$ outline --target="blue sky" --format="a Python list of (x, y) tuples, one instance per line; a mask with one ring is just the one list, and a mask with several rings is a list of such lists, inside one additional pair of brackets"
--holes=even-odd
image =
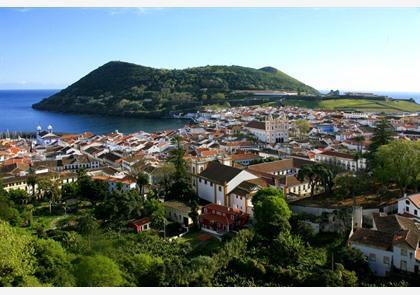
[(337, 89), (403, 91), (420, 92), (420, 9), (416, 8), (318, 8), (131, 8), (38, 8), (24, 9), (0, 8), (0, 89), (62, 88), (74, 82), (92, 70), (111, 60), (118, 60), (162, 68), (182, 68), (205, 65), (239, 65), (253, 67), (273, 66), (318, 89)]

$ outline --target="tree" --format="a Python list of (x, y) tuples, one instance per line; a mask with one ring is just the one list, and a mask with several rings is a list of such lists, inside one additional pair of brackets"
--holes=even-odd
[(35, 269), (34, 249), (31, 236), (22, 231), (15, 229), (4, 221), (0, 221), (0, 286), (20, 286), (25, 285), (28, 280), (31, 280), (34, 284), (36, 281), (33, 276)]
[(27, 203), (29, 199), (29, 195), (28, 194), (25, 190), (20, 189), (16, 189), (14, 190), (10, 190), (8, 194), (9, 198), (16, 203), (23, 205)]
[(36, 193), (35, 188), (38, 181), (38, 180), (35, 174), (33, 173), (29, 173), (27, 180), (27, 183), (30, 187), (31, 185), (32, 191), (32, 198), (35, 198)]
[(142, 195), (144, 194), (144, 186), (148, 184), (149, 183), (149, 179), (147, 175), (145, 173), (141, 172), (140, 172), (137, 174), (136, 181)]
[(52, 182), (52, 186), (49, 188), (47, 196), (49, 204), (49, 212), (51, 213), (52, 210), (52, 206), (58, 203), (61, 199), (61, 192), (59, 186), (59, 180), (55, 180), (57, 181)]
[(359, 191), (359, 189), (360, 183), (358, 178), (354, 176), (349, 174), (344, 174), (346, 175), (337, 176), (334, 180), (334, 193), (339, 199), (343, 199), (349, 197), (354, 197)]
[(195, 200), (191, 202), (190, 209), (191, 207), (191, 213), (190, 211), (189, 216), (192, 220), (193, 224), (193, 229), (196, 230), (199, 228), (199, 215), (198, 211), (199, 209), (198, 202)]
[(87, 173), (85, 169), (82, 169), (78, 171), (77, 185), (78, 184), (80, 196), (84, 199), (92, 202), (93, 206), (96, 206), (97, 203), (103, 201), (108, 192), (106, 183), (101, 181), (94, 181)]
[(170, 190), (175, 178), (174, 176), (175, 172), (175, 168), (173, 164), (171, 163), (167, 163), (155, 169), (155, 173), (154, 173), (156, 180), (157, 186), (159, 191), (159, 195), (167, 196), (170, 194)]
[(72, 183), (67, 183), (63, 184), (61, 189), (62, 199), (75, 198), (79, 196), (79, 188), (76, 182), (70, 182)]
[(363, 135), (359, 135), (354, 137), (353, 136), (353, 140), (357, 142), (357, 151), (360, 152), (362, 151), (362, 144), (365, 140), (365, 137)]
[(275, 196), (279, 198), (285, 198), (283, 192), (275, 188), (270, 186), (270, 187), (263, 188), (258, 191), (257, 192), (252, 198), (252, 203), (255, 205), (257, 202), (262, 200), (269, 196)]
[(187, 166), (186, 162), (184, 158), (185, 154), (185, 150), (182, 144), (182, 139), (180, 136), (176, 136), (174, 139), (176, 146), (176, 148), (170, 152), (170, 155), (169, 162), (173, 164), (175, 168), (175, 172), (174, 176), (176, 181), (177, 180), (186, 179), (188, 175), (187, 172)]
[(144, 209), (144, 211), (145, 215), (150, 217), (151, 222), (151, 226), (157, 229), (162, 230), (166, 221), (165, 214), (165, 209), (162, 202), (157, 199), (148, 199), (145, 204)]
[(380, 146), (388, 144), (391, 140), (392, 139), (393, 131), (392, 133), (393, 128), (392, 126), (386, 118), (385, 116), (382, 116), (377, 122), (375, 126), (371, 140), (372, 141), (369, 147), (369, 151), (373, 153), (377, 151)]
[(369, 151), (367, 155), (368, 163), (368, 167), (371, 171), (376, 166), (375, 161), (375, 154), (380, 146), (388, 144), (392, 139), (393, 131), (393, 127), (389, 122), (383, 114), (382, 116), (377, 122), (375, 126), (371, 140), (372, 141), (369, 147)]
[(19, 211), (16, 207), (15, 209), (15, 204), (10, 198), (6, 196), (0, 195), (0, 220), (8, 221), (10, 224), (15, 226), (17, 225), (21, 225), (22, 221), (22, 219)]
[(291, 212), (284, 198), (280, 198), (277, 196), (271, 195), (273, 196), (267, 196), (259, 200), (254, 203), (254, 215), (256, 222), (255, 228), (257, 233), (266, 238), (271, 239), (277, 236), (280, 232), (289, 231), (290, 229), (289, 219), (291, 216)]
[(116, 190), (106, 195), (104, 201), (99, 204), (95, 209), (95, 216), (98, 218), (103, 219), (105, 224), (115, 228), (126, 226), (127, 222), (132, 219), (140, 217), (142, 214), (144, 206), (144, 199), (136, 190), (132, 190), (125, 192)]
[(301, 138), (308, 133), (310, 129), (310, 125), (308, 121), (303, 119), (300, 119), (295, 122), (296, 126), (299, 132), (299, 137)]
[(328, 167), (325, 165), (317, 163), (318, 164), (313, 165), (313, 171), (315, 174), (316, 178), (321, 184), (324, 188), (325, 192), (331, 193), (333, 185), (334, 175), (333, 171)]
[(75, 285), (75, 280), (73, 275), (71, 272), (72, 265), (69, 256), (63, 248), (60, 243), (50, 239), (38, 239), (35, 244), (35, 256), (37, 260), (36, 266), (35, 275), (42, 283), (49, 284), (60, 287), (67, 287)]
[(134, 254), (132, 257), (127, 257), (124, 264), (127, 265), (127, 269), (130, 275), (133, 275), (135, 280), (136, 286), (153, 287), (158, 286), (161, 274), (160, 268), (164, 265), (164, 260), (160, 257), (154, 257), (148, 254), (144, 253)]
[(418, 141), (413, 142), (401, 140), (396, 140), (380, 147), (377, 152), (375, 159), (377, 165), (375, 169), (374, 174), (389, 182), (395, 182), (399, 188), (402, 196), (410, 185), (417, 186), (417, 182), (420, 172), (420, 142)]
[(118, 266), (114, 261), (107, 257), (99, 255), (94, 256), (83, 256), (79, 258), (79, 262), (75, 266), (74, 274), (76, 278), (77, 286), (84, 287), (114, 287), (123, 285), (124, 281), (122, 273)]
[(311, 199), (314, 195), (314, 191), (317, 184), (319, 180), (319, 175), (318, 175), (316, 170), (313, 165), (304, 165), (299, 171), (297, 175), (298, 180), (302, 182), (306, 180), (309, 182), (309, 185), (311, 189)]

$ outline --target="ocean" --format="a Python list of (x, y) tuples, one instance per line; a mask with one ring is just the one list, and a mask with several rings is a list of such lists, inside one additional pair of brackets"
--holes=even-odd
[[(0, 132), (35, 132), (38, 125), (44, 128), (51, 124), (55, 132), (68, 133), (81, 133), (86, 131), (90, 131), (96, 134), (105, 134), (117, 130), (124, 133), (131, 133), (142, 130), (148, 132), (152, 132), (164, 130), (181, 128), (186, 124), (186, 120), (170, 119), (147, 119), (105, 116), (99, 115), (92, 115), (70, 114), (41, 111), (32, 109), (32, 104), (59, 91), (60, 90), (0, 90)], [(389, 96), (395, 98), (402, 98), (404, 99), (413, 98), (420, 104), (420, 93), (392, 92), (383, 92), (377, 91), (376, 94)]]
[(62, 133), (81, 133), (87, 131), (93, 132), (95, 134), (105, 134), (117, 130), (124, 133), (132, 133), (138, 131), (153, 132), (157, 131), (181, 128), (186, 124), (186, 120), (174, 119), (146, 119), (92, 115), (69, 114), (52, 112), (41, 111), (32, 109), (32, 104), (37, 102), (59, 91), (60, 90), (0, 90), (0, 132), (35, 132), (38, 125), (45, 129), (51, 124), (55, 132)]

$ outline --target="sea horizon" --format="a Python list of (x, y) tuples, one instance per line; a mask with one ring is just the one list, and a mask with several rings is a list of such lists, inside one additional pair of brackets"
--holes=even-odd
[[(37, 126), (44, 128), (51, 124), (58, 133), (81, 133), (88, 131), (98, 134), (104, 134), (118, 130), (124, 133), (131, 133), (139, 131), (151, 132), (155, 132), (163, 130), (174, 130), (185, 126), (185, 120), (179, 119), (166, 119), (160, 118), (156, 119), (134, 118), (130, 118), (118, 116), (109, 116), (89, 114), (80, 114), (53, 112), (34, 110), (31, 105), (62, 90), (60, 89), (0, 89), (0, 108), (7, 116), (0, 116), (0, 132), (27, 133), (34, 132)], [(420, 104), (420, 93), (414, 92), (385, 92), (377, 91), (372, 93), (389, 96), (393, 98), (402, 99), (408, 99), (413, 98), (416, 102)], [(329, 91), (322, 90), (319, 92), (324, 93)]]

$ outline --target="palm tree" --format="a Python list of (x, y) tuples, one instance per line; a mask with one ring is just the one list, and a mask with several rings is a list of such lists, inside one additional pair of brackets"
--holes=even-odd
[(141, 195), (144, 196), (144, 187), (149, 183), (149, 179), (147, 175), (145, 173), (141, 172), (140, 171), (137, 175), (136, 180), (138, 186), (140, 190)]
[(36, 197), (35, 196), (35, 187), (37, 183), (37, 178), (35, 174), (31, 172), (30, 172), (27, 179), (27, 183), (30, 187), (31, 185), (32, 191), (32, 198)]

